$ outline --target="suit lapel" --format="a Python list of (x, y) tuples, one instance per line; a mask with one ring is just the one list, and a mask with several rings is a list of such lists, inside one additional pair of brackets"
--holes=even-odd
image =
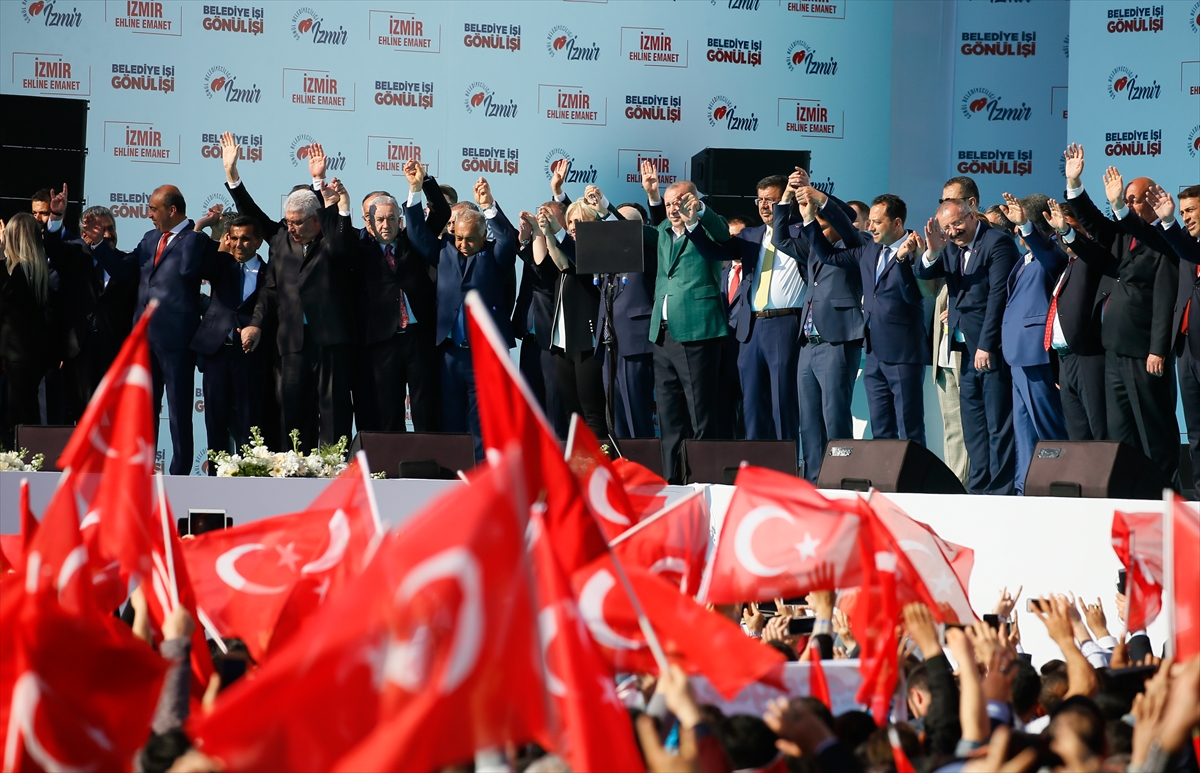
[(670, 268), (672, 270), (676, 267), (684, 249), (689, 235), (686, 228), (682, 236), (676, 238), (668, 220), (667, 231), (672, 238)]

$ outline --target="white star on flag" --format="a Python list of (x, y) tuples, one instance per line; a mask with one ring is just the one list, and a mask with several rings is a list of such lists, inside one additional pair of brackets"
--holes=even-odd
[(794, 546), (799, 552), (802, 559), (815, 559), (817, 549), (820, 544), (821, 540), (813, 538), (809, 532), (805, 532), (803, 541), (795, 544)]
[(277, 565), (286, 565), (292, 572), (296, 571), (296, 565), (300, 558), (299, 554), (294, 551), (294, 542), (289, 542), (287, 545), (282, 547), (278, 545), (274, 546), (279, 555), (279, 561)]

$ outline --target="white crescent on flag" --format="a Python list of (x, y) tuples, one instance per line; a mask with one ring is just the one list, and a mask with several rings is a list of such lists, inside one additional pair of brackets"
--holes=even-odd
[(779, 507), (764, 504), (748, 512), (739, 524), (734, 539), (734, 549), (737, 559), (748, 572), (760, 577), (774, 577), (788, 569), (787, 565), (775, 567), (763, 565), (753, 550), (753, 540), (758, 527), (770, 520), (784, 520), (791, 524), (795, 523), (794, 518)]
[[(20, 738), (24, 738), (24, 748), (29, 755), (42, 769), (59, 773), (84, 773), (93, 770), (94, 766), (71, 766), (54, 758), (45, 748), (36, 734), (34, 719), (45, 685), (35, 672), (27, 671), (18, 678), (14, 685), (4, 758), (4, 771), (16, 770), (20, 745)], [(85, 733), (103, 747), (111, 749), (111, 745), (103, 734), (93, 728), (84, 727)]]
[(578, 599), (580, 613), (597, 642), (612, 649), (636, 650), (646, 647), (644, 643), (621, 636), (612, 630), (604, 616), (603, 611), (604, 600), (617, 582), (607, 569), (601, 569), (589, 578), (581, 590)]
[(223, 553), (216, 559), (215, 568), (217, 576), (229, 586), (241, 592), (256, 595), (269, 595), (281, 593), (287, 590), (289, 586), (267, 586), (253, 582), (242, 576), (236, 567), (236, 561), (241, 557), (249, 553), (259, 550), (265, 550), (265, 545), (257, 542), (237, 546)]
[(608, 490), (612, 477), (606, 468), (598, 465), (592, 472), (588, 480), (587, 489), (588, 500), (596, 514), (611, 523), (623, 526), (628, 526), (632, 523), (629, 518), (621, 513), (613, 507), (608, 497)]
[(340, 507), (329, 520), (330, 541), (323, 555), (301, 568), (301, 575), (308, 575), (323, 572), (333, 568), (340, 562), (349, 544), (351, 535), (348, 518)]
[(544, 665), (545, 681), (547, 691), (558, 697), (565, 697), (567, 693), (566, 687), (559, 677), (551, 671), (547, 652), (551, 644), (558, 633), (558, 626), (557, 617), (553, 607), (546, 607), (539, 612), (537, 620), (539, 637), (541, 645)]

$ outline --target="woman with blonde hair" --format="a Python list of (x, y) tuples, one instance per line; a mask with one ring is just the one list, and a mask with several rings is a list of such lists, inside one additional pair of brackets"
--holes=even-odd
[(4, 257), (4, 265), (0, 272), (0, 359), (4, 364), (6, 403), (4, 419), (5, 435), (0, 440), (11, 447), (15, 427), (22, 424), (41, 424), (37, 388), (49, 369), (58, 362), (57, 343), (52, 322), (50, 268), (43, 243), (41, 224), (29, 213), (17, 213), (6, 223), (0, 221), (0, 249)]

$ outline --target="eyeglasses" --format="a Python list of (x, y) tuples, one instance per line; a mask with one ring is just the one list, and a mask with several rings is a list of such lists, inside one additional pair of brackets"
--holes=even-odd
[(289, 218), (285, 218), (285, 223), (288, 227), (297, 228), (301, 227), (310, 220), (312, 220), (316, 215), (300, 220), (294, 220)]
[(960, 230), (965, 227), (965, 225), (972, 215), (968, 214), (959, 219), (948, 224), (943, 230), (948, 231), (952, 229), (956, 231)]
[(757, 206), (763, 203), (768, 203), (772, 205), (780, 203), (781, 199), (769, 197), (758, 197), (753, 200)]

